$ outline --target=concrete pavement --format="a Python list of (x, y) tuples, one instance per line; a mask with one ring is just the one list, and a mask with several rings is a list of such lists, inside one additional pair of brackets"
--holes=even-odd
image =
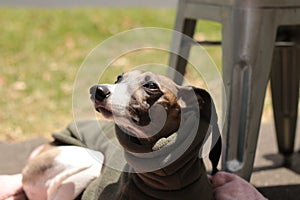
[[(300, 144), (300, 132), (298, 129), (297, 134), (295, 148), (296, 153), (292, 157), (292, 163), (291, 167), (287, 168), (282, 166), (283, 161), (283, 157), (277, 153), (277, 148), (275, 132), (274, 123), (268, 123), (266, 124), (262, 124), (260, 134), (254, 167), (254, 171), (252, 175), (251, 182), (267, 197), (271, 200), (299, 200), (300, 188), (300, 156), (299, 152)], [(298, 125), (300, 122), (298, 120)]]

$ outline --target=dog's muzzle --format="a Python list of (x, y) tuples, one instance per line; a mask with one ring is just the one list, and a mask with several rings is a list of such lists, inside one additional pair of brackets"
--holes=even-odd
[(112, 114), (111, 107), (110, 109), (107, 105), (107, 99), (110, 97), (111, 93), (107, 86), (103, 85), (96, 85), (90, 88), (91, 99), (94, 104), (96, 110), (101, 113), (104, 117), (109, 118), (113, 115)]
[(107, 87), (102, 85), (96, 85), (90, 88), (91, 99), (101, 102), (108, 98), (111, 94), (111, 93)]

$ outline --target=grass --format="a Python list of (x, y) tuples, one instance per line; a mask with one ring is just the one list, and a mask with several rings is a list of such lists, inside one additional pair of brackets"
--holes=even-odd
[[(172, 29), (175, 17), (175, 10), (169, 9), (147, 9), (129, 8), (123, 9), (109, 8), (38, 9), (0, 8), (0, 111), (0, 140), (8, 140), (12, 141), (25, 139), (35, 136), (49, 137), (51, 132), (61, 130), (72, 118), (72, 90), (77, 71), (84, 59), (95, 46), (109, 37), (126, 30), (138, 27), (160, 27)], [(208, 39), (215, 38), (220, 39), (220, 26), (214, 23), (199, 22), (204, 32), (195, 36)], [(120, 59), (114, 64), (120, 66), (119, 71), (126, 69), (125, 65), (132, 64), (125, 59)], [(216, 59), (220, 66), (220, 50), (208, 50)], [(168, 55), (165, 54), (162, 59), (166, 62)], [(151, 52), (145, 59), (151, 59)]]

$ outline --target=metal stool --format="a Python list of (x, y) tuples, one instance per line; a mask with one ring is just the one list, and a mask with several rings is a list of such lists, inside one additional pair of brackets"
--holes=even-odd
[[(293, 153), (295, 136), (298, 100), (300, 52), (297, 45), (300, 29), (300, 9), (300, 0), (295, 0), (179, 0), (176, 20), (174, 29), (193, 38), (197, 19), (202, 19), (216, 21), (222, 24), (222, 69), (228, 105), (228, 112), (223, 130), (223, 139), (225, 148), (223, 152), (222, 166), (223, 170), (234, 172), (249, 181), (253, 167), (261, 118), (267, 84), (270, 77), (279, 152), (287, 158)], [(187, 58), (191, 46), (182, 39), (175, 38), (172, 42), (173, 51)], [(175, 54), (171, 54), (169, 64), (183, 75), (185, 71), (187, 61)], [(177, 83), (181, 83), (182, 79), (174, 75), (174, 79)], [(207, 43), (216, 44), (216, 42), (203, 42)]]

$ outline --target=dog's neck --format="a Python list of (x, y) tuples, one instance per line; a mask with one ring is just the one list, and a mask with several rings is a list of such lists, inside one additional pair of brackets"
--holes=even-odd
[[(190, 148), (181, 156), (177, 160), (172, 162), (171, 165), (163, 166), (167, 164), (169, 158), (167, 155), (163, 158), (148, 158), (148, 159), (137, 157), (134, 154), (126, 152), (125, 157), (130, 167), (130, 169), (132, 180), (136, 185), (147, 185), (147, 187), (139, 188), (145, 193), (147, 193), (149, 188), (156, 190), (180, 190), (192, 184), (203, 175), (206, 174), (205, 167), (202, 160), (198, 156), (199, 152), (199, 148)], [(156, 170), (152, 171), (146, 172), (141, 172), (142, 168), (151, 170), (151, 166)], [(156, 169), (160, 162), (163, 167)], [(171, 152), (168, 156), (172, 156)]]
[(130, 138), (121, 138), (124, 137), (130, 137), (125, 134), (117, 134), (122, 130), (117, 127), (116, 128), (117, 135), (120, 142), (125, 148), (125, 157), (129, 167), (128, 169), (131, 174), (130, 176), (133, 182), (137, 185), (145, 185), (139, 189), (146, 193), (152, 190), (162, 190), (166, 191), (171, 190), (180, 190), (196, 182), (206, 171), (202, 159), (199, 158), (199, 150), (203, 142), (210, 125), (202, 120), (196, 119), (198, 118), (192, 115), (185, 120), (184, 125), (176, 132), (166, 138), (162, 138), (155, 143), (155, 145), (149, 145), (130, 143)]

